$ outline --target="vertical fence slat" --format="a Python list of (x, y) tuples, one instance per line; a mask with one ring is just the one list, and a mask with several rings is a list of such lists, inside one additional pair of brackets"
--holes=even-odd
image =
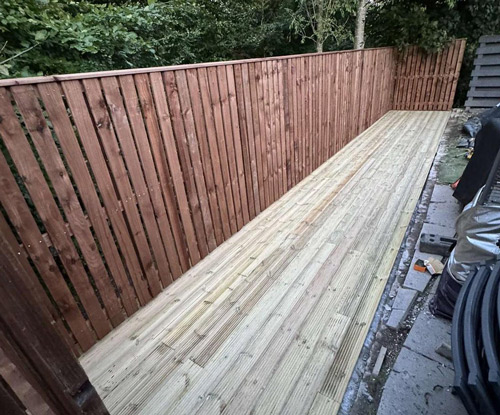
[(465, 48), (465, 39), (459, 39), (451, 43), (440, 52), (428, 54), (414, 46), (405, 49), (402, 53), (398, 54), (395, 72), (394, 103), (394, 109), (439, 110), (448, 110), (452, 108), (456, 86)]
[[(114, 182), (119, 192), (121, 203), (126, 213), (128, 219), (128, 223), (132, 230), (136, 238), (136, 246), (143, 258), (143, 266), (147, 271), (148, 283), (153, 296), (157, 295), (161, 290), (159, 275), (153, 259), (153, 252), (150, 251), (149, 244), (141, 219), (137, 204), (138, 194), (135, 193), (129, 180), (129, 174), (126, 169), (125, 162), (122, 157), (122, 150), (119, 146), (105, 100), (98, 80), (91, 79), (89, 80), (84, 80), (83, 84), (89, 107), (96, 125), (100, 141), (107, 157)], [(93, 142), (86, 147), (87, 154), (100, 147), (99, 143)], [(84, 108), (75, 108), (72, 112), (75, 117), (84, 112)], [(82, 129), (80, 135), (85, 135), (85, 129)], [(93, 124), (92, 126), (86, 128), (93, 128)]]
[(255, 75), (255, 92), (257, 101), (256, 103), (258, 111), (258, 117), (260, 140), (260, 154), (256, 155), (260, 158), (262, 180), (263, 206), (270, 206), (270, 199), (268, 171), (267, 156), (268, 156), (267, 145), (267, 131), (266, 114), (264, 100), (263, 81), (263, 72), (261, 62), (253, 63)]
[(225, 67), (217, 67), (217, 74), (220, 98), (222, 109), (222, 124), (224, 129), (226, 157), (229, 168), (229, 178), (231, 185), (236, 219), (237, 229), (240, 230), (244, 223), (243, 219), (242, 202), (238, 177), (238, 171), (236, 165), (236, 157), (234, 145), (231, 112), (229, 101), (228, 85), (226, 69)]
[[(143, 278), (144, 273), (154, 272), (146, 267), (142, 268), (140, 263), (136, 258), (136, 250), (133, 242), (129, 235), (127, 224), (121, 212), (124, 207), (114, 190), (114, 185), (103, 153), (96, 150), (101, 148), (89, 114), (79, 81), (70, 81), (63, 84), (64, 95), (71, 110), (72, 118), (93, 171), (99, 173), (95, 175), (95, 179), (112, 225), (125, 261), (127, 264), (129, 273), (134, 283), (139, 301), (143, 306), (151, 297), (147, 284)], [(141, 262), (146, 260), (145, 264), (152, 263), (147, 252), (139, 257)], [(62, 114), (66, 113), (60, 106), (54, 106), (53, 111)], [(42, 90), (43, 84), (38, 87), (44, 94), (56, 93), (52, 90)], [(69, 134), (69, 130), (65, 128), (60, 135)], [(50, 116), (50, 106), (47, 100), (47, 107)], [(51, 119), (55, 120), (54, 114)]]
[(11, 88), (11, 91), (30, 136), (61, 205), (74, 237), (77, 241), (83, 257), (99, 291), (104, 306), (113, 325), (119, 325), (124, 319), (120, 302), (114, 291), (100, 254), (91, 232), (87, 219), (80, 204), (63, 161), (59, 153), (34, 91), (31, 86), (19, 86)]
[(194, 227), (199, 251), (201, 258), (205, 257), (209, 251), (209, 247), (207, 243), (207, 236), (205, 232), (204, 220), (202, 210), (206, 211), (206, 206), (202, 207), (202, 203), (205, 204), (206, 200), (201, 201), (198, 197), (195, 181), (195, 175), (191, 161), (189, 144), (183, 121), (183, 117), (175, 72), (165, 72), (164, 78), (166, 93), (171, 116), (173, 131), (180, 163), (181, 177), (184, 183), (187, 197), (193, 218)]
[(238, 181), (240, 191), (239, 196), (243, 219), (242, 226), (249, 221), (249, 206), (245, 178), (245, 174), (243, 162), (243, 155), (241, 135), (239, 122), (238, 111), (236, 96), (236, 89), (235, 82), (234, 67), (230, 65), (226, 66), (227, 80), (229, 103), (231, 118), (234, 155), (236, 160), (237, 181)]
[[(455, 66), (453, 69), (454, 73), (453, 74), (453, 78), (451, 84), (452, 84), (449, 96), (448, 105), (446, 109), (450, 109), (452, 108), (455, 96), (458, 80), (459, 77), (464, 55), (466, 43), (465, 39), (462, 39), (459, 46), (457, 61)], [(465, 105), (467, 106), (467, 102)]]
[(193, 218), (191, 216), (188, 199), (181, 169), (180, 162), (173, 133), (172, 121), (169, 109), (167, 103), (167, 98), (163, 80), (160, 73), (150, 74), (152, 92), (162, 135), (165, 152), (165, 156), (171, 173), (171, 177), (175, 193), (179, 208), (179, 212), (181, 219), (192, 265), (198, 263), (201, 257), (197, 241)]
[(61, 313), (82, 349), (87, 350), (94, 344), (94, 337), (78, 307), (77, 303), (68, 286), (63, 283), (64, 279), (44, 239), (16, 182), (3, 155), (0, 155), (0, 173), (2, 189), (0, 193), (0, 201), (22, 242), (27, 252), (30, 256), (43, 281), (59, 308)]
[(277, 123), (275, 87), (276, 85), (274, 81), (275, 74), (274, 61), (267, 61), (268, 79), (267, 89), (269, 90), (269, 112), (271, 131), (270, 141), (271, 155), (271, 164), (270, 166), (272, 173), (273, 202), (279, 198), (279, 180), (277, 138)]
[(171, 183), (171, 175), (169, 171), (168, 165), (159, 125), (158, 117), (152, 94), (152, 83), (147, 74), (139, 74), (134, 76), (134, 80), (137, 90), (149, 140), (150, 149), (156, 169), (170, 223), (173, 236), (181, 267), (184, 272), (189, 268), (189, 251), (185, 237), (183, 228), (175, 199), (175, 191)]
[(290, 72), (290, 76), (289, 85), (291, 97), (290, 104), (291, 118), (292, 122), (291, 129), (291, 145), (293, 153), (293, 158), (291, 162), (292, 186), (295, 186), (300, 180), (299, 176), (300, 166), (300, 150), (299, 145), (301, 133), (301, 115), (298, 110), (298, 108), (300, 97), (299, 93), (300, 81), (300, 60), (295, 60), (291, 59), (289, 62)]
[(241, 65), (235, 65), (234, 70), (234, 81), (236, 102), (238, 118), (239, 131), (240, 137), (238, 141), (241, 143), (242, 162), (245, 181), (246, 196), (248, 201), (248, 211), (249, 217), (245, 219), (245, 223), (255, 217), (255, 204), (253, 188), (249, 142), (249, 134), (247, 122), (247, 116), (245, 106), (245, 100)]
[(37, 295), (77, 354), (84, 351), (109, 331), (227, 239), (391, 109), (445, 110), (451, 107), (466, 41), (459, 39), (440, 52), (428, 55), (412, 46), (401, 52), (386, 48), (197, 65), (86, 75), (64, 75), (40, 83), (36, 79), (21, 85), (0, 81), (0, 135), (3, 153), (0, 159), (2, 217), (0, 223), (10, 242), (33, 270), (33, 283), (39, 278), (47, 297)]
[(77, 293), (93, 327), (99, 338), (104, 337), (110, 330), (109, 321), (100, 304), (81, 261), (77, 250), (72, 240), (64, 219), (41, 170), (15, 114), (13, 107), (10, 105), (11, 99), (6, 90), (2, 89), (0, 93), (0, 133), (7, 148), (18, 170), (49, 235), (52, 242), (59, 252), (59, 257)]
[(454, 80), (453, 78), (455, 73), (454, 69), (457, 65), (458, 59), (459, 59), (460, 45), (455, 43), (452, 48), (453, 52), (452, 57), (450, 61), (450, 64), (446, 72), (446, 86), (440, 109), (445, 110), (453, 104), (453, 97), (450, 97), (450, 93), (452, 89), (452, 84)]
[(281, 60), (276, 60), (277, 70), (278, 98), (280, 129), (280, 136), (281, 152), (280, 163), (282, 175), (282, 191), (280, 196), (284, 194), (287, 190), (287, 184), (288, 180), (287, 175), (287, 152), (287, 138), (286, 125), (289, 123), (286, 121), (285, 106), (286, 97), (285, 96), (284, 82), (286, 67), (282, 66), (285, 61)]
[(259, 105), (255, 64), (250, 62), (248, 65), (248, 89), (249, 87), (251, 114), (250, 114), (253, 125), (254, 158), (255, 163), (258, 197), (256, 196), (257, 203), (256, 206), (256, 213), (258, 214), (263, 210), (266, 205), (265, 198), (265, 188), (263, 180), (262, 150), (261, 135), (261, 129), (262, 125), (260, 121)]
[(293, 141), (293, 97), (292, 76), (291, 60), (285, 60), (282, 64), (283, 68), (282, 85), (283, 95), (284, 121), (286, 149), (286, 160), (285, 164), (286, 174), (286, 187), (285, 192), (286, 192), (293, 187), (293, 162), (294, 158)]
[(320, 96), (319, 91), (319, 81), (321, 68), (319, 64), (317, 56), (311, 57), (312, 76), (311, 83), (312, 119), (311, 154), (311, 160), (312, 170), (316, 169), (319, 161), (318, 158), (319, 141), (318, 126), (321, 119), (321, 115), (319, 111), (319, 100)]
[(310, 88), (311, 86), (309, 69), (310, 65), (310, 58), (306, 56), (303, 60), (303, 81), (304, 125), (303, 139), (304, 141), (303, 148), (304, 146), (304, 168), (302, 178), (304, 178), (310, 174), (310, 144), (312, 136), (311, 121), (311, 108), (312, 110), (310, 95)]
[[(116, 99), (120, 100), (115, 105), (115, 118), (124, 116), (124, 109), (126, 109), (133, 135), (133, 141), (128, 127), (122, 134), (130, 141), (129, 146), (135, 142), (137, 152), (132, 147), (132, 162), (135, 166), (135, 173), (130, 169), (132, 177), (137, 173), (138, 167), (143, 166), (144, 178), (140, 175), (138, 184), (141, 188), (141, 201), (154, 209), (148, 211), (148, 215), (156, 218), (159, 234), (155, 229), (156, 237), (151, 240), (152, 244), (158, 243), (154, 250), (155, 256), (162, 255), (161, 246), (166, 254), (164, 258), (168, 259), (168, 264), (164, 262), (163, 267), (169, 267), (172, 275), (172, 280), (182, 275), (182, 269), (176, 249), (170, 223), (165, 206), (146, 130), (145, 121), (151, 118), (152, 108), (142, 104), (142, 112), (133, 76), (123, 76), (118, 79), (108, 78), (111, 82), (108, 87), (114, 89)], [(168, 275), (164, 275), (160, 269), (163, 286), (168, 285), (169, 281)], [(122, 100), (116, 93), (118, 86), (121, 90), (125, 107), (123, 108)], [(121, 108), (121, 113), (116, 112), (119, 105)]]
[[(232, 204), (231, 190), (229, 185), (224, 185), (224, 179), (222, 163), (222, 158), (220, 155), (218, 141), (223, 145), (223, 140), (218, 138), (214, 105), (211, 98), (209, 77), (206, 68), (200, 68), (198, 71), (199, 84), (208, 143), (213, 170), (214, 179), (218, 202), (220, 218), (224, 239), (228, 239), (232, 232), (230, 223), (235, 222), (234, 213), (234, 207)], [(233, 208), (231, 215), (229, 205)], [(227, 162), (223, 165), (227, 167)], [(221, 137), (223, 139), (223, 132)]]
[(223, 230), (223, 226), (221, 220), (220, 208), (217, 200), (216, 187), (212, 164), (212, 158), (208, 142), (206, 123), (204, 116), (202, 104), (201, 95), (198, 79), (197, 69), (190, 69), (185, 72), (190, 96), (192, 113), (196, 130), (196, 135), (199, 146), (200, 160), (203, 171), (214, 231), (216, 243), (216, 245), (220, 245), (224, 239)]
[(275, 199), (274, 190), (274, 175), (272, 159), (273, 156), (271, 143), (272, 139), (271, 117), (270, 92), (271, 88), (270, 79), (268, 68), (268, 61), (264, 61), (262, 64), (262, 80), (261, 84), (262, 94), (262, 100), (265, 123), (265, 128), (266, 132), (265, 137), (265, 159), (267, 174), (266, 173), (269, 199), (269, 204), (273, 203)]
[(180, 106), (182, 118), (184, 126), (185, 140), (180, 140), (187, 143), (185, 156), (187, 165), (192, 167), (193, 174), (189, 176), (194, 178), (194, 190), (197, 194), (208, 248), (210, 253), (217, 246), (216, 241), (207, 192), (207, 187), (201, 162), (200, 151), (197, 139), (193, 115), (185, 71), (176, 71), (177, 90)]
[[(80, 196), (84, 199), (86, 210), (102, 249), (108, 266), (119, 291), (125, 309), (128, 315), (133, 314), (138, 308), (134, 287), (129, 283), (126, 270), (127, 262), (123, 263), (117, 246), (108, 223), (109, 218), (100, 201), (86, 163), (62, 98), (60, 89), (56, 83), (38, 85), (38, 89), (60, 145), (79, 191)], [(131, 256), (130, 261), (134, 261), (135, 255), (132, 250), (127, 252), (126, 248), (121, 248), (125, 253), (130, 252)], [(125, 243), (119, 238), (120, 246)], [(132, 270), (134, 265), (129, 265)]]
[(254, 100), (252, 99), (250, 79), (249, 64), (242, 64), (243, 101), (242, 104), (244, 108), (248, 134), (247, 135), (249, 156), (250, 160), (251, 182), (251, 191), (253, 195), (254, 206), (253, 210), (256, 216), (261, 212), (260, 203), (260, 198), (258, 176), (256, 150), (256, 142), (255, 137), (259, 135), (254, 128), (254, 122), (255, 120), (253, 110)]

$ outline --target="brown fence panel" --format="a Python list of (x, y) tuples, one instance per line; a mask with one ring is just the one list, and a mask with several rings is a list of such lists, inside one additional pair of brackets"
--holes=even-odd
[(17, 253), (33, 272), (27, 274), (40, 302), (49, 310), (57, 328), (77, 354), (87, 349), (255, 217), (393, 107), (411, 109), (444, 109), (449, 107), (463, 50), (463, 40), (441, 53), (427, 57), (410, 48), (398, 62), (393, 48), (384, 48), (228, 62), (0, 81), (0, 183), (0, 226)]
[(452, 108), (458, 78), (465, 49), (465, 39), (457, 39), (442, 51), (428, 54), (414, 46), (408, 48), (398, 54), (395, 80), (394, 101), (393, 108), (399, 110), (448, 110)]

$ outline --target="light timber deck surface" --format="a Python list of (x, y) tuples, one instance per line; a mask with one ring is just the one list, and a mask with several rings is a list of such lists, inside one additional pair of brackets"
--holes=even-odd
[(174, 283), (149, 304), (114, 330), (81, 358), (81, 363), (112, 414), (302, 414), (332, 414), (336, 413), (424, 182), (449, 115), (445, 112), (391, 111)]

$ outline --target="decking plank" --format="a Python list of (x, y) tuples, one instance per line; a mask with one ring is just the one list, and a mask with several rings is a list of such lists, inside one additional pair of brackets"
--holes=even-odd
[(337, 410), (379, 300), (448, 118), (449, 112), (391, 111), (287, 193), (170, 286), (146, 307), (135, 314), (82, 357), (81, 362), (112, 414), (199, 413), (254, 414), (289, 413), (333, 413)]

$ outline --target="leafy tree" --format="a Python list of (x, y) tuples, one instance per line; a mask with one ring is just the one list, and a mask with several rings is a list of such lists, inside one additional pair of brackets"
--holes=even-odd
[(500, 34), (500, 0), (149, 0), (1, 0), (0, 5), (0, 78), (153, 66), (287, 54), (352, 48), (356, 23), (357, 6), (368, 4), (366, 23), (366, 46), (396, 45), (401, 48), (411, 44), (419, 45), (429, 52), (443, 48), (452, 38), (467, 37), (467, 48), (457, 91), (458, 102), (463, 102), (467, 90), (477, 42), (482, 34)]
[(317, 52), (322, 52), (326, 41), (330, 39), (338, 45), (352, 40), (352, 23), (356, 8), (356, 1), (352, 0), (298, 0), (298, 7), (291, 15), (292, 20), (291, 25), (295, 32), (301, 35), (303, 41), (310, 40), (314, 42)]
[(354, 40), (354, 49), (360, 49), (364, 48), (365, 40), (365, 27), (367, 10), (369, 6), (369, 0), (358, 0), (358, 4), (356, 16), (356, 26)]
[(453, 38), (467, 38), (467, 44), (461, 73), (459, 78), (455, 105), (463, 104), (468, 89), (475, 51), (478, 45), (478, 40), (481, 35), (500, 33), (500, 1), (493, 0), (374, 0), (368, 11), (366, 26), (367, 34), (366, 38), (368, 46), (381, 46), (394, 45), (401, 48), (413, 44), (419, 45), (425, 50), (431, 52), (439, 50), (449, 43)]
[(455, 28), (454, 35), (458, 38), (467, 38), (467, 43), (461, 73), (457, 87), (456, 104), (461, 104), (465, 101), (467, 92), (469, 88), (470, 77), (473, 67), (473, 63), (479, 39), (483, 35), (489, 35), (500, 34), (500, 1), (496, 0), (462, 0), (457, 2), (455, 9), (460, 16), (459, 23)]
[(186, 0), (176, 0), (134, 3), (119, 1), (105, 2), (50, 0), (4, 0), (0, 5), (0, 69), (1, 77), (24, 76), (177, 64), (289, 53), (302, 49), (299, 39), (291, 32), (287, 18), (287, 1), (273, 2), (266, 0)]

